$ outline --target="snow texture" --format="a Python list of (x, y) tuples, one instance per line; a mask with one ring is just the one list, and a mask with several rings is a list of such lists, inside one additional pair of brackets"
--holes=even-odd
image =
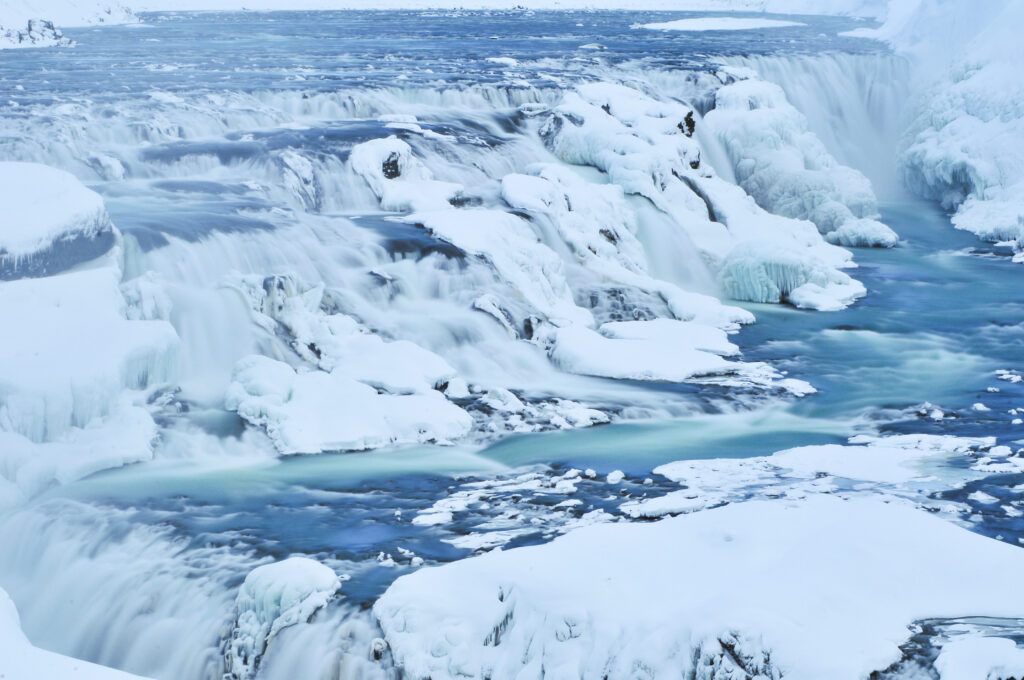
[(6, 0), (0, 8), (0, 49), (26, 47), (68, 46), (74, 43), (64, 37), (59, 28), (104, 24), (117, 24), (136, 23), (138, 19), (131, 10), (118, 3), (101, 0)]
[(873, 499), (842, 500), (818, 495), (802, 501), (753, 501), (646, 524), (603, 524), (579, 529), (544, 545), (490, 553), (440, 567), (423, 569), (398, 579), (373, 607), (396, 660), (408, 678), (571, 678), (632, 677), (639, 668), (646, 678), (692, 677), (721, 680), (734, 677), (857, 680), (898, 660), (911, 623), (920, 618), (965, 615), (1017, 616), (1024, 607), (1024, 594), (991, 579), (964, 579), (962, 574), (996, 564), (1023, 567), (1024, 554), (1016, 547), (974, 534), (922, 511)]
[(471, 416), (436, 391), (413, 394), (382, 394), (372, 387), (340, 373), (330, 373), (318, 370), (296, 370), (284, 362), (255, 354), (238, 361), (224, 404), (250, 423), (263, 428), (282, 454), (314, 453), (371, 449), (389, 445), (432, 442), (447, 442), (466, 435), (472, 426)]
[(1008, 639), (973, 636), (963, 636), (945, 644), (935, 662), (935, 668), (938, 672), (940, 680), (995, 680), (1001, 678), (1020, 677), (1024, 676), (1024, 649), (1019, 648), (1013, 641)]

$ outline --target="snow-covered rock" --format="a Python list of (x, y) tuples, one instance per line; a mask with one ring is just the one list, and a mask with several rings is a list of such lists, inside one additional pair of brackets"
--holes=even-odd
[(279, 451), (284, 454), (313, 453), (342, 450), (362, 450), (403, 443), (446, 442), (467, 435), (472, 425), (472, 417), (435, 390), (414, 394), (382, 394), (372, 387), (340, 373), (330, 373), (318, 370), (296, 370), (285, 363), (254, 354), (239, 361), (225, 399), (226, 408), (236, 412), (251, 424), (264, 428)]
[(876, 219), (879, 215), (875, 196), (867, 178), (856, 170), (839, 164), (822, 143), (808, 128), (806, 118), (789, 103), (780, 86), (753, 78), (745, 78), (724, 86), (715, 93), (715, 108), (703, 119), (721, 142), (729, 155), (738, 182), (762, 207), (775, 214), (812, 221), (831, 243), (846, 246), (892, 246), (899, 240), (894, 232)]
[(383, 209), (398, 211), (435, 210), (451, 207), (449, 201), (461, 193), (463, 188), (459, 184), (434, 180), (431, 172), (413, 153), (411, 147), (401, 139), (393, 137), (371, 140), (357, 145), (353, 148), (350, 158), (351, 167), (363, 177), (380, 200)]
[(1013, 569), (1024, 567), (1024, 553), (1019, 548), (974, 534), (917, 509), (870, 499), (846, 500), (820, 496), (801, 501), (753, 501), (647, 524), (603, 524), (580, 529), (544, 545), (487, 554), (402, 576), (373, 607), (396, 661), (408, 678), (580, 678), (631, 677), (641, 668), (645, 678), (695, 677), (720, 680), (737, 677), (858, 680), (897, 661), (912, 622), (927, 617), (982, 615), (1017, 617), (1024, 609), (1024, 594), (994, 579), (963, 579), (963, 573), (982, 573), (994, 563)]
[(136, 23), (138, 19), (131, 10), (119, 3), (106, 0), (6, 0), (0, 8), (0, 49), (24, 47), (67, 46), (74, 44), (62, 34), (59, 28), (102, 24), (115, 24)]
[[(812, 308), (835, 309), (848, 305), (864, 290), (838, 269), (851, 266), (849, 252), (825, 242), (812, 223), (765, 212), (741, 188), (717, 177), (702, 157), (702, 149), (694, 133), (699, 122), (695, 110), (676, 101), (659, 101), (638, 90), (614, 83), (589, 83), (566, 95), (540, 131), (552, 152), (568, 163), (590, 165), (601, 170), (627, 193), (643, 196), (678, 225), (713, 270), (718, 272), (727, 293), (736, 299), (777, 302), (784, 300)], [(813, 294), (793, 297), (789, 293), (805, 284), (813, 284)], [(750, 276), (753, 260), (760, 259), (765, 265), (760, 276)], [(785, 281), (773, 280), (783, 253)], [(772, 248), (761, 245), (770, 239)]]
[(0, 589), (0, 676), (6, 680), (146, 680), (138, 676), (34, 647), (21, 630), (19, 617), (16, 607), (6, 592)]
[(0, 162), (0, 202), (4, 207), (0, 220), (0, 280), (53, 274), (72, 264), (97, 257), (114, 245), (113, 229), (101, 197), (84, 186), (71, 173), (35, 163)]
[(288, 627), (307, 622), (330, 601), (341, 586), (340, 579), (332, 569), (309, 558), (294, 556), (281, 561), (257, 567), (248, 574), (240, 588), (236, 600), (236, 619), (225, 654), (226, 678), (230, 680), (248, 680), (255, 677), (269, 646), (280, 631)]

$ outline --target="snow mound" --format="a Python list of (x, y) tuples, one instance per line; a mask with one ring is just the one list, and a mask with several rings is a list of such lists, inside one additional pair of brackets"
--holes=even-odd
[(417, 394), (382, 394), (372, 387), (341, 374), (315, 370), (298, 372), (286, 363), (255, 355), (239, 360), (225, 398), (226, 408), (235, 411), (249, 423), (264, 428), (281, 454), (313, 453), (369, 449), (398, 444), (451, 441), (468, 433), (472, 425), (472, 417), (436, 391)]
[(34, 647), (25, 636), (20, 627), (20, 620), (16, 607), (6, 592), (0, 589), (0, 676), (6, 680), (146, 680), (141, 677)]
[(935, 662), (935, 668), (938, 672), (940, 680), (972, 680), (1020, 677), (1024, 676), (1024, 649), (1019, 648), (1011, 639), (965, 636), (945, 644)]
[(83, 259), (92, 259), (114, 246), (113, 230), (101, 196), (83, 186), (71, 173), (34, 163), (0, 162), (0, 202), (4, 207), (4, 213), (0, 219), (0, 280), (49, 275)]
[(524, 680), (545, 677), (633, 677), (639, 667), (646, 678), (696, 677), (719, 680), (738, 677), (857, 680), (898, 660), (911, 623), (921, 618), (964, 615), (1019, 616), (1024, 609), (1024, 594), (993, 579), (964, 579), (962, 574), (999, 564), (1024, 568), (1024, 553), (1018, 548), (969, 532), (919, 510), (869, 499), (847, 500), (819, 496), (802, 501), (754, 501), (646, 524), (601, 524), (574, 531), (547, 544), (488, 554), (402, 576), (373, 606), (396, 661), (410, 679), (514, 677)]
[(228, 672), (225, 678), (232, 680), (248, 680), (256, 676), (263, 658), (276, 635), (285, 628), (307, 622), (330, 601), (341, 586), (340, 579), (332, 569), (311, 559), (297, 556), (278, 562), (257, 567), (248, 574), (239, 590), (236, 600), (236, 618), (225, 656), (225, 662)]
[(894, 246), (898, 239), (893, 231), (876, 220), (879, 214), (876, 199), (867, 177), (853, 169), (839, 164), (814, 133), (809, 131), (806, 119), (788, 102), (782, 89), (774, 84), (755, 79), (744, 79), (724, 86), (715, 93), (715, 108), (706, 115), (705, 122), (721, 142), (729, 155), (738, 182), (763, 208), (779, 215), (812, 221), (831, 243), (846, 246)]
[(799, 22), (781, 20), (727, 17), (704, 17), (698, 18), (643, 24), (637, 27), (654, 30), (670, 30), (695, 32), (714, 31), (752, 30), (754, 29), (791, 27), (807, 25)]

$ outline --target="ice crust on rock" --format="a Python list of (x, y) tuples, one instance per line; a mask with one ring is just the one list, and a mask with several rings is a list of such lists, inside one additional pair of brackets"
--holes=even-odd
[(727, 150), (740, 186), (764, 208), (775, 214), (812, 221), (829, 242), (844, 246), (894, 246), (899, 238), (892, 230), (876, 220), (879, 216), (876, 199), (868, 179), (858, 171), (840, 164), (809, 129), (805, 117), (791, 105), (780, 87), (753, 77), (747, 77), (725, 85), (715, 92), (715, 107), (703, 119)]
[(84, 186), (70, 173), (36, 163), (0, 162), (0, 202), (5, 208), (0, 220), (0, 281), (31, 276), (46, 276), (66, 267), (65, 261), (83, 252), (95, 258), (114, 245), (113, 228), (101, 197)]
[(256, 677), (260, 664), (277, 634), (285, 628), (307, 622), (333, 598), (341, 586), (340, 578), (332, 569), (310, 558), (293, 556), (279, 562), (263, 565), (252, 570), (246, 577), (239, 590), (236, 600), (236, 619), (225, 654), (226, 678), (233, 680), (249, 680)]
[(327, 451), (363, 450), (404, 443), (447, 442), (463, 436), (471, 430), (472, 417), (435, 390), (412, 394), (382, 394), (372, 387), (342, 374), (317, 370), (296, 370), (286, 363), (258, 355), (253, 355), (238, 361), (224, 404), (251, 424), (264, 428), (277, 449), (283, 454), (316, 453)]
[[(813, 224), (765, 212), (742, 189), (718, 177), (701, 157), (702, 150), (694, 134), (697, 125), (703, 125), (694, 109), (675, 101), (660, 101), (627, 86), (611, 83), (588, 83), (565, 96), (540, 131), (550, 150), (565, 162), (597, 167), (626, 192), (645, 197), (683, 228), (694, 245), (722, 281), (727, 293), (736, 299), (777, 302), (785, 300), (782, 289), (794, 290), (807, 283), (814, 285), (813, 295), (797, 296), (793, 304), (819, 309), (837, 309), (848, 305), (864, 291), (839, 269), (852, 266), (850, 253), (824, 241)], [(750, 277), (751, 258), (761, 258), (766, 264), (779, 259), (778, 251), (786, 253), (785, 281), (771, 280), (778, 267), (767, 266), (759, 276)], [(772, 250), (760, 244), (771, 238)], [(735, 267), (748, 270), (736, 275)], [(743, 256), (731, 256), (734, 250)]]
[(911, 623), (922, 618), (963, 615), (1018, 616), (1024, 607), (1024, 594), (989, 579), (963, 579), (963, 573), (996, 564), (1024, 566), (1024, 553), (1013, 546), (977, 535), (920, 510), (874, 499), (842, 500), (820, 495), (800, 501), (753, 501), (646, 524), (605, 524), (579, 529), (544, 545), (491, 553), (402, 576), (373, 607), (396, 661), (410, 679), (512, 677), (628, 677), (638, 667), (651, 679), (691, 674), (708, 679), (739, 677), (857, 680), (898, 660)]
[(55, 653), (33, 646), (21, 630), (18, 612), (13, 602), (5, 591), (0, 588), (0, 676), (6, 680), (147, 680), (143, 677)]

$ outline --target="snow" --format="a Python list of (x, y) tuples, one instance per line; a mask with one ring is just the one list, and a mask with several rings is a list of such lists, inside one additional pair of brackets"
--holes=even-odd
[(445, 442), (464, 436), (472, 426), (471, 416), (436, 391), (414, 394), (379, 394), (375, 388), (339, 373), (330, 373), (318, 370), (296, 370), (284, 362), (253, 354), (239, 361), (225, 399), (225, 405), (250, 423), (264, 428), (281, 454), (314, 453), (332, 451), (361, 450), (406, 443)]
[(0, 162), (0, 204), (5, 205), (0, 224), (0, 278), (14, 278), (27, 264), (19, 262), (51, 247), (58, 241), (72, 241), (76, 239), (96, 239), (104, 234), (110, 235), (112, 228), (102, 198), (84, 186), (71, 173), (35, 163)]
[(229, 678), (233, 680), (248, 680), (254, 677), (269, 646), (280, 631), (288, 627), (308, 622), (317, 611), (325, 607), (342, 585), (336, 573), (327, 566), (306, 557), (294, 556), (279, 562), (263, 565), (252, 570), (246, 577), (239, 590), (236, 600), (236, 618), (225, 659)]
[(33, 646), (21, 630), (18, 612), (13, 602), (4, 590), (0, 589), (0, 678), (11, 680), (146, 680), (138, 676), (47, 651)]
[(746, 78), (724, 86), (715, 93), (715, 108), (706, 115), (705, 121), (726, 149), (739, 184), (764, 208), (775, 214), (812, 221), (831, 243), (846, 246), (894, 246), (898, 238), (892, 230), (877, 221), (878, 209), (875, 196), (867, 178), (856, 170), (839, 164), (815, 135), (809, 131), (806, 118), (789, 103), (780, 86), (753, 78)]
[(694, 109), (676, 101), (659, 101), (624, 85), (609, 83), (589, 83), (566, 95), (540, 130), (548, 146), (563, 162), (595, 166), (626, 192), (642, 196), (682, 228), (694, 246), (717, 273), (725, 293), (736, 299), (763, 302), (788, 301), (800, 306), (818, 309), (840, 309), (864, 294), (864, 288), (838, 269), (851, 266), (851, 253), (824, 241), (812, 223), (765, 212), (740, 188), (716, 176), (707, 163), (702, 162), (702, 149), (693, 133), (701, 124)]
[(1024, 76), (1019, 67), (1024, 55), (1017, 29), (1024, 21), (1024, 4), (1010, 0), (994, 0), (986, 4), (984, 11), (955, 0), (895, 0), (886, 22), (878, 29), (857, 29), (851, 35), (887, 41), (913, 61), (918, 85), (912, 101), (914, 120), (905, 135), (909, 140), (900, 160), (906, 184), (913, 190), (953, 211), (953, 225), (994, 242), (1010, 242), (1017, 254), (1016, 261), (1024, 261), (1024, 204), (1020, 197), (1024, 189)]
[(0, 342), (0, 430), (15, 432), (37, 442), (53, 440), (112, 411), (124, 389), (137, 389), (168, 380), (173, 371), (178, 340), (175, 330), (165, 320), (127, 320), (125, 299), (119, 286), (121, 277), (119, 267), (105, 255), (96, 267), (50, 277), (0, 282), (0, 319), (19, 319), (20, 323), (7, 324)]
[(940, 680), (979, 680), (977, 679), (1020, 677), (1024, 674), (1024, 649), (1019, 648), (1011, 639), (964, 636), (955, 639), (944, 645), (935, 661), (935, 668), (938, 672)]
[(963, 573), (982, 573), (990, 564), (1024, 567), (1024, 551), (973, 533), (917, 509), (873, 499), (842, 500), (818, 495), (802, 501), (753, 501), (645, 524), (603, 524), (579, 529), (544, 545), (489, 553), (443, 566), (423, 569), (399, 578), (373, 607), (395, 658), (408, 678), (565, 677), (629, 677), (632, 669), (645, 668), (645, 678), (669, 678), (696, 672), (703, 678), (736, 677), (738, 662), (766, 677), (782, 676), (796, 680), (858, 680), (898, 660), (911, 623), (922, 618), (972, 615), (1017, 616), (1024, 607), (1024, 594), (992, 579), (963, 579)]
[(0, 8), (0, 49), (22, 47), (51, 46), (66, 46), (73, 43), (61, 35), (58, 27), (71, 27), (98, 24), (117, 24), (136, 23), (138, 19), (131, 10), (118, 3), (104, 0), (6, 0)]
[(700, 18), (641, 24), (639, 28), (658, 30), (691, 31), (691, 32), (747, 30), (767, 28), (781, 28), (807, 25), (799, 22), (781, 20), (727, 17), (705, 17)]

